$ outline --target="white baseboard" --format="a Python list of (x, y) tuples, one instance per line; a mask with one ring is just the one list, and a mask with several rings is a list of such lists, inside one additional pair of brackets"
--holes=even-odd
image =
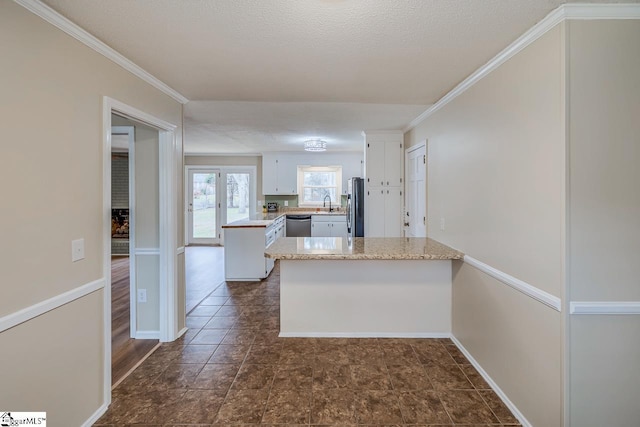
[(0, 317), (0, 332), (4, 331), (64, 305), (75, 300), (83, 297), (105, 287), (105, 278), (101, 278), (68, 291), (15, 312), (2, 317)]
[(279, 337), (313, 338), (448, 338), (452, 335), (447, 332), (436, 332), (414, 333), (398, 333), (380, 332), (350, 333), (346, 332), (342, 333), (336, 332), (280, 332)]
[(81, 427), (90, 427), (96, 422), (97, 422), (100, 417), (105, 414), (108, 409), (109, 404), (105, 403), (97, 409), (91, 416), (91, 417), (84, 422)]
[(136, 334), (135, 339), (160, 339), (160, 331), (137, 331)]
[(456, 338), (451, 333), (450, 337), (455, 344), (495, 392), (503, 402), (524, 427), (532, 427), (532, 425), (524, 416), (515, 405), (500, 388), (495, 382), (481, 366)]

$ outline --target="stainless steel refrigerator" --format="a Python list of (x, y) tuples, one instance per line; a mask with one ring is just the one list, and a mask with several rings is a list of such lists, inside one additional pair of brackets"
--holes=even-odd
[(354, 177), (348, 180), (347, 207), (347, 228), (349, 237), (364, 237), (364, 178)]

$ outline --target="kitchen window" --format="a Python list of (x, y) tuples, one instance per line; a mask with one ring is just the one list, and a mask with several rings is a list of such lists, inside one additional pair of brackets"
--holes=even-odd
[(322, 206), (327, 195), (329, 195), (332, 204), (339, 205), (342, 191), (342, 166), (298, 166), (298, 188), (299, 206)]

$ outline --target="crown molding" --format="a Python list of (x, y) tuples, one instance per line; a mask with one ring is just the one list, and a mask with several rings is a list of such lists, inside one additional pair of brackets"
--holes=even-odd
[(63, 31), (133, 74), (149, 84), (182, 104), (186, 104), (189, 100), (178, 92), (143, 69), (83, 29), (48, 6), (37, 0), (13, 0), (18, 4)]
[(626, 19), (640, 19), (640, 4), (565, 4), (557, 8), (490, 60), (465, 79), (443, 97), (417, 117), (403, 130), (405, 133), (413, 129), (420, 123), (460, 95), (501, 65), (538, 39), (558, 24), (566, 20)]

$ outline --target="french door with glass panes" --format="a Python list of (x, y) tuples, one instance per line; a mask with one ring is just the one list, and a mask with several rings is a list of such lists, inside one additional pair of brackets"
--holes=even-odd
[(187, 179), (188, 183), (187, 236), (189, 244), (223, 244), (223, 236), (222, 225), (236, 221), (249, 218), (256, 210), (256, 194), (255, 171), (254, 167), (240, 167), (194, 168), (188, 167)]
[(188, 182), (187, 236), (188, 244), (216, 244), (220, 242), (221, 236), (221, 208), (222, 204), (220, 187), (221, 173), (220, 169), (193, 169), (189, 168), (187, 176)]

